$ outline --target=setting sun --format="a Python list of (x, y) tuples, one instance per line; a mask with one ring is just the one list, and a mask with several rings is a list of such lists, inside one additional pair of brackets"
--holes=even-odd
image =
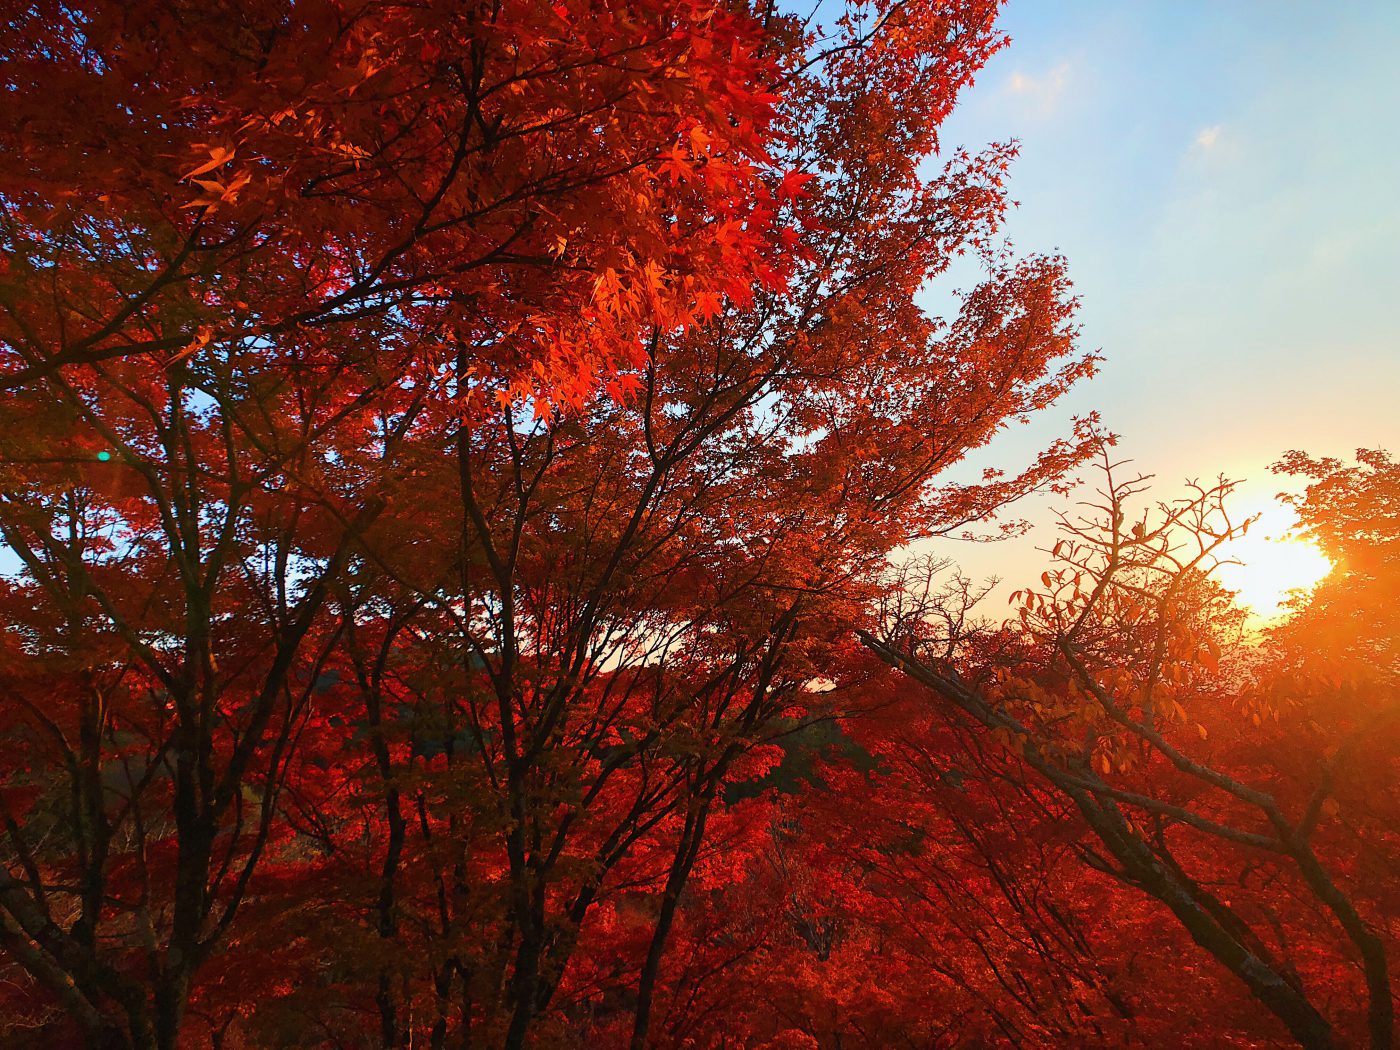
[(1262, 620), (1272, 619), (1284, 613), (1283, 605), (1291, 591), (1311, 589), (1332, 569), (1331, 562), (1311, 541), (1288, 535), (1293, 523), (1292, 512), (1276, 502), (1270, 501), (1250, 511), (1259, 516), (1246, 535), (1228, 545), (1227, 556), (1238, 563), (1222, 565), (1219, 570), (1220, 582), (1237, 593), (1239, 602)]

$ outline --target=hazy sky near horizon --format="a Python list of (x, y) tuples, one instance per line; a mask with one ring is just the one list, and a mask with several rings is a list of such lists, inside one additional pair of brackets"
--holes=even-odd
[[(1357, 447), (1400, 447), (1400, 1), (1337, 3), (1135, 0), (1009, 0), (1001, 23), (1013, 42), (991, 59), (944, 128), (944, 149), (1017, 139), (1022, 149), (1009, 181), (1016, 208), (1006, 230), (1019, 252), (1063, 252), (1080, 298), (1084, 345), (1105, 356), (1101, 373), (1047, 417), (1007, 432), (977, 464), (1023, 462), (1074, 414), (1097, 408), (1136, 469), (1156, 475), (1160, 495), (1176, 495), (1187, 477), (1243, 479), (1238, 507), (1263, 510), (1285, 482), (1266, 470), (1288, 448), (1346, 457)], [(1035, 497), (1019, 510), (1036, 525), (1028, 538), (989, 545), (937, 544), (975, 575), (997, 574), (1014, 587), (1038, 577), (1045, 559), (1033, 549), (1054, 543), (1051, 507), (1064, 501)], [(1264, 523), (1276, 528), (1287, 519), (1274, 510)]]

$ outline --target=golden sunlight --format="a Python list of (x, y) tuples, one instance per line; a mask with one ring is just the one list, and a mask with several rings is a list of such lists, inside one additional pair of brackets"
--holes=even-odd
[(1285, 613), (1283, 606), (1291, 591), (1311, 589), (1333, 568), (1331, 562), (1313, 542), (1288, 535), (1293, 523), (1292, 511), (1277, 502), (1270, 501), (1252, 508), (1249, 513), (1260, 515), (1246, 534), (1227, 547), (1227, 556), (1239, 563), (1220, 566), (1219, 573), (1221, 583), (1237, 593), (1239, 602), (1258, 618), (1269, 621)]

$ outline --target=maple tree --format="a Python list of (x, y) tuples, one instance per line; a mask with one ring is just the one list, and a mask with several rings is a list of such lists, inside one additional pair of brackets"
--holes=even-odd
[[(728, 782), (750, 777), (775, 720), (791, 716), (832, 645), (829, 623), (861, 602), (898, 537), (954, 528), (1059, 475), (1082, 454), (1077, 444), (1058, 444), (1026, 473), (963, 489), (929, 489), (927, 480), (993, 434), (1007, 416), (1029, 411), (1087, 371), (1091, 361), (1068, 358), (1071, 346), (1061, 268), (1055, 259), (997, 267), (944, 334), (911, 301), (926, 277), (998, 219), (1000, 154), (955, 160), (943, 178), (925, 184), (902, 153), (899, 172), (867, 167), (887, 127), (840, 126), (842, 109), (904, 59), (875, 49), (821, 75), (831, 164), (801, 205), (819, 220), (784, 289), (759, 289), (697, 328), (653, 335), (647, 363), (574, 411), (545, 414), (517, 407), (489, 382), (473, 385), (479, 407), (469, 422), (423, 419), (395, 453), (405, 484), (364, 539), (368, 599), (399, 632), (378, 642), (384, 673), (427, 648), (436, 671), (409, 685), (356, 666), (368, 721), (389, 728), (391, 701), (440, 741), (376, 750), (390, 841), (377, 877), (377, 932), (397, 965), (377, 975), (380, 1032), (388, 1043), (402, 1039), (406, 1018), (427, 1013), (434, 1040), (454, 1039), (467, 1028), (487, 1042), (566, 1041), (587, 1016), (633, 1046), (646, 1044), (670, 936), (707, 841), (736, 814), (718, 806)], [(579, 966), (601, 967), (611, 953), (597, 940), (620, 923), (631, 928), (633, 951), (580, 987)], [(905, 119), (935, 122), (947, 107), (916, 78), (899, 83), (927, 105), (896, 107)], [(329, 989), (316, 985), (296, 1009), (335, 1011)], [(934, 373), (963, 390), (955, 402), (914, 380)], [(430, 777), (415, 799), (410, 830), (404, 784)], [(948, 28), (937, 20), (925, 30), (941, 41)]]
[[(341, 341), (385, 339), (384, 321), (477, 344), (476, 368), (499, 371), (529, 389), (544, 375), (554, 397), (585, 390), (595, 371), (640, 360), (639, 331), (652, 323), (675, 324), (699, 299), (736, 292), (781, 266), (771, 197), (774, 106), (783, 53), (750, 14), (697, 4), (384, 4), (353, 0), (201, 4), (123, 3), (31, 4), (8, 22), (3, 43), (4, 245), (1, 386), (10, 390), (68, 366), (137, 356), (153, 369), (214, 343), (275, 345), (292, 361), (335, 359)], [(422, 368), (438, 365), (427, 346)]]
[[(1393, 902), (1385, 872), (1357, 862), (1362, 855), (1387, 856), (1394, 848), (1380, 796), (1360, 816), (1343, 815), (1342, 795), (1394, 779), (1393, 691), (1383, 685), (1363, 707), (1341, 708), (1336, 688), (1289, 672), (1276, 656), (1262, 665), (1246, 650), (1234, 668), (1219, 661), (1234, 616), (1210, 578), (1222, 548), (1249, 525), (1228, 516), (1229, 482), (1198, 488), (1186, 498), (1128, 524), (1144, 479), (1121, 480), (1106, 463), (1106, 482), (1088, 517), (1063, 521), (1066, 535), (1054, 549), (1062, 564), (1042, 576), (1043, 590), (1018, 591), (1021, 631), (991, 660), (951, 648), (945, 631), (928, 636), (929, 624), (950, 623), (948, 615), (930, 618), (925, 602), (947, 602), (947, 593), (916, 589), (886, 617), (883, 632), (863, 636), (872, 650), (985, 729), (1070, 802), (1095, 840), (1084, 859), (1164, 904), (1196, 942), (1238, 978), (1302, 1045), (1322, 1047), (1367, 1036), (1371, 1046), (1393, 1046), (1394, 1001), (1389, 964)], [(1330, 499), (1338, 489), (1367, 489), (1327, 460), (1320, 469), (1332, 481), (1312, 487), (1298, 502), (1306, 526), (1335, 536), (1370, 527), (1369, 541), (1391, 542), (1395, 525), (1354, 513), (1357, 504)], [(1334, 616), (1333, 581), (1327, 581), (1299, 619), (1277, 629), (1280, 642)], [(1331, 991), (1338, 980), (1353, 985), (1340, 1002)]]
[(1314, 590), (1291, 601), (1295, 615), (1271, 632), (1277, 655), (1315, 674), (1326, 670), (1356, 684), (1364, 683), (1374, 688), (1357, 690), (1359, 702), (1373, 706), (1395, 685), (1400, 627), (1395, 612), (1400, 584), (1400, 539), (1393, 524), (1400, 515), (1400, 467), (1382, 450), (1358, 450), (1354, 467), (1333, 458), (1315, 458), (1294, 451), (1274, 465), (1275, 472), (1309, 479), (1304, 493), (1287, 495), (1300, 520), (1297, 528), (1317, 544), (1333, 563), (1332, 571)]
[[(728, 783), (754, 775), (775, 720), (789, 717), (892, 548), (911, 537), (954, 528), (1062, 475), (1082, 454), (1083, 435), (1055, 445), (1024, 472), (954, 489), (929, 486), (941, 471), (1093, 369), (1075, 353), (1062, 263), (988, 258), (988, 275), (948, 327), (924, 316), (913, 295), (959, 251), (985, 248), (1003, 212), (1007, 149), (953, 157), (935, 178), (919, 175), (957, 91), (997, 44), (991, 3), (852, 11), (826, 40), (791, 16), (688, 6), (275, 4), (188, 8), (98, 4), (29, 9), (8, 27), (5, 213), (5, 542), (22, 564), (8, 579), (5, 952), (28, 976), (34, 1021), (116, 1046), (360, 1031), (367, 1001), (385, 1046), (413, 1039), (561, 1040), (580, 1010), (608, 1011), (574, 971), (603, 960), (597, 929), (631, 903), (641, 954), (620, 960), (632, 1045), (644, 1046), (681, 895), (715, 832), (738, 817), (719, 803)], [(284, 962), (280, 983), (249, 970), (260, 950)]]

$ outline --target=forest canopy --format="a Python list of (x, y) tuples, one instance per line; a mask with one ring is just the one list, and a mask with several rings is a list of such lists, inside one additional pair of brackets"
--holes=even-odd
[[(1135, 473), (1096, 414), (1070, 420), (1030, 458), (966, 473), (1010, 424), (1040, 417), (1095, 374), (1064, 258), (1013, 252), (1003, 237), (1014, 143), (948, 150), (939, 129), (1003, 38), (995, 0), (881, 0), (807, 14), (738, 1), (36, 0), (5, 13), (0, 45), (0, 1041), (19, 1047), (717, 1047), (1394, 1045), (1393, 958), (1400, 933), (1399, 466), (1381, 449), (1345, 460), (1288, 451), (1278, 462), (1303, 530), (1335, 568), (1261, 634), (1213, 575), (1243, 530), (1229, 480), (1172, 491)], [(1066, 511), (1039, 580), (1018, 581), (1009, 617), (954, 566), (919, 553), (932, 538), (998, 529), (1030, 493), (1050, 493)], [(978, 274), (937, 316), (922, 294), (957, 264)]]

